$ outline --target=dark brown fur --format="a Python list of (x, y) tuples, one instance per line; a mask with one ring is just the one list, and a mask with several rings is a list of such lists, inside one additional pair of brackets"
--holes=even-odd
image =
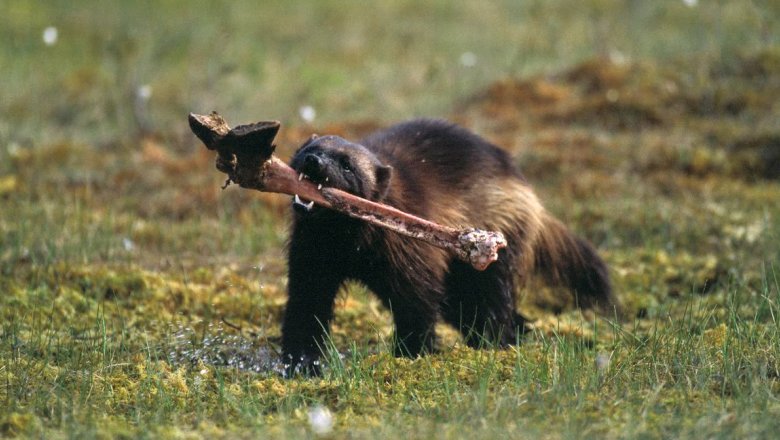
[(336, 187), (448, 226), (467, 226), (504, 232), (509, 244), (487, 270), (480, 272), (431, 245), (372, 226), (320, 207), (307, 210), (298, 203), (289, 246), (289, 299), (283, 323), (283, 353), (288, 363), (309, 368), (320, 355), (333, 313), (333, 302), (338, 289), (347, 279), (362, 282), (392, 310), (396, 331), (396, 354), (412, 356), (434, 349), (434, 325), (439, 318), (459, 329), (470, 346), (479, 346), (486, 342), (501, 345), (514, 344), (524, 329), (524, 318), (514, 311), (516, 288), (530, 272), (538, 272), (550, 283), (563, 285), (575, 292), (579, 305), (613, 312), (617, 307), (604, 263), (588, 243), (570, 233), (560, 222), (547, 213), (506, 152), (463, 128), (440, 121), (418, 120), (397, 125), (369, 136), (357, 144), (332, 136), (310, 139), (297, 152), (290, 165), (317, 183)]

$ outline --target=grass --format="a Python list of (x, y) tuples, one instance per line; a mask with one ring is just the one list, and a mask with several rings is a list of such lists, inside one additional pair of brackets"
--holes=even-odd
[[(768, 438), (780, 429), (780, 222), (780, 133), (777, 126), (780, 79), (779, 12), (773, 2), (745, 1), (687, 6), (682, 2), (543, 1), (462, 4), (394, 0), (367, 8), (360, 2), (134, 2), (10, 2), (0, 20), (0, 53), (5, 81), (0, 82), (0, 402), (0, 436), (62, 438), (234, 438), (318, 436), (309, 416), (323, 409), (333, 417), (331, 437)], [(187, 131), (185, 113), (214, 109), (235, 123), (274, 117), (283, 121), (278, 150), (285, 157), (313, 131), (357, 138), (373, 128), (416, 115), (439, 116), (458, 121), (510, 150), (550, 210), (600, 247), (631, 318), (621, 323), (571, 310), (571, 298), (532, 284), (517, 306), (534, 319), (535, 330), (516, 349), (466, 349), (452, 329), (442, 328), (442, 353), (413, 360), (390, 357), (391, 315), (360, 285), (350, 285), (340, 294), (324, 378), (281, 380), (275, 361), (286, 286), (284, 251), (289, 207), (286, 198), (226, 188), (209, 155)], [(58, 42), (47, 47), (40, 38), (46, 26), (57, 26)], [(315, 107), (317, 118), (306, 123), (297, 112), (304, 104)]]

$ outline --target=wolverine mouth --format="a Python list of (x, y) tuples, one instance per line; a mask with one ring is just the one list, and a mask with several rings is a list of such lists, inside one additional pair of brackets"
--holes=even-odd
[[(295, 211), (304, 214), (311, 212), (315, 207), (314, 201), (303, 199), (297, 194), (295, 194), (292, 201), (292, 205)], [(298, 181), (301, 181), (305, 179), (315, 183), (317, 183), (308, 176), (304, 172), (300, 172), (298, 177)], [(320, 190), (324, 187), (322, 183), (317, 184), (317, 189)], [(325, 181), (327, 182), (329, 178), (325, 177)]]

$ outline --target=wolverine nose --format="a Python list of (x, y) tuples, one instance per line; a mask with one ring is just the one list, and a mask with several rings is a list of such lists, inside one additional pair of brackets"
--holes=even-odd
[(322, 158), (315, 154), (309, 154), (304, 157), (303, 172), (310, 176), (318, 176), (324, 167), (324, 164)]
[(307, 166), (313, 166), (320, 167), (322, 162), (321, 158), (318, 156), (314, 154), (308, 154), (305, 158), (303, 163)]

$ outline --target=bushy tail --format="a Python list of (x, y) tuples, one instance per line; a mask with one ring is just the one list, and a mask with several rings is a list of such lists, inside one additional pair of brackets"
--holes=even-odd
[(542, 220), (542, 228), (534, 249), (534, 271), (543, 276), (549, 284), (569, 288), (575, 296), (577, 305), (582, 308), (594, 308), (607, 315), (621, 317), (622, 309), (612, 290), (607, 267), (590, 243), (574, 235), (558, 220), (546, 213)]

